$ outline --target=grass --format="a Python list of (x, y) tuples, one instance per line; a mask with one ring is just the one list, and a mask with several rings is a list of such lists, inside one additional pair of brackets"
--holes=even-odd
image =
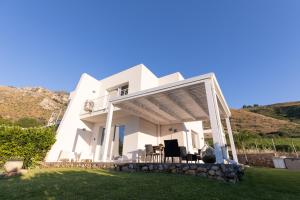
[(198, 177), (190, 176), (168, 174), (150, 173), (130, 173), (110, 172), (102, 170), (64, 169), (52, 169), (32, 170), (24, 176), (5, 179), (0, 179), (0, 199), (100, 199), (182, 199), (246, 199), (270, 199), (274, 200), (279, 199), (299, 199), (300, 195), (300, 172), (274, 169), (258, 168), (248, 168), (243, 181), (237, 184), (230, 184)]

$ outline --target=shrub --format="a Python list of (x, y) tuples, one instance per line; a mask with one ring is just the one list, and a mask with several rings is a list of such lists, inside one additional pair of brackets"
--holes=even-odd
[(51, 147), (55, 141), (55, 129), (51, 127), (49, 128), (23, 128), (15, 126), (5, 126), (1, 125), (0, 128), (0, 165), (4, 163), (7, 160), (14, 157), (20, 157), (24, 159), (24, 168), (33, 167), (38, 161), (42, 161)]
[(25, 128), (36, 127), (42, 126), (43, 124), (42, 122), (34, 118), (24, 117), (22, 118), (21, 118), (18, 120), (17, 120), (15, 124), (18, 126)]

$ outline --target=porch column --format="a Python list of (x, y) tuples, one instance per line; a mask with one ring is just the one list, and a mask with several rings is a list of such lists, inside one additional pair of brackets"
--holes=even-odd
[(205, 82), (205, 87), (207, 98), (208, 108), (210, 121), (213, 139), (214, 147), (215, 151), (216, 161), (218, 163), (224, 163), (224, 159), (226, 159), (226, 155), (224, 155), (224, 153), (222, 149), (226, 148), (223, 139), (223, 134), (221, 121), (218, 104), (217, 99), (213, 85), (213, 83), (211, 79), (206, 81)]
[(226, 124), (229, 137), (231, 148), (232, 153), (233, 157), (233, 160), (238, 163), (238, 159), (236, 150), (234, 141), (232, 131), (229, 117), (226, 117)]
[(110, 101), (108, 104), (108, 110), (106, 122), (105, 131), (103, 147), (102, 161), (105, 162), (107, 161), (108, 154), (108, 150), (110, 137), (112, 121), (114, 107), (112, 103)]
[(197, 135), (199, 147), (200, 149), (203, 148), (204, 144), (204, 137), (203, 122), (201, 121), (199, 121), (199, 128), (201, 124), (201, 127), (198, 131), (200, 132), (197, 132)]

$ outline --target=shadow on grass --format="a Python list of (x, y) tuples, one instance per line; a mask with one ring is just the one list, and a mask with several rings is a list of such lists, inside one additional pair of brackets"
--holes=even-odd
[(5, 179), (0, 179), (0, 199), (99, 199), (273, 199), (296, 199), (300, 196), (299, 189), (299, 183), (300, 174), (281, 171), (261, 169), (253, 169), (247, 170), (245, 178), (243, 182), (236, 184), (230, 184), (198, 177), (190, 176), (168, 174), (150, 173), (126, 173), (110, 172), (102, 170), (64, 169), (43, 169), (41, 170), (33, 170), (24, 176)]

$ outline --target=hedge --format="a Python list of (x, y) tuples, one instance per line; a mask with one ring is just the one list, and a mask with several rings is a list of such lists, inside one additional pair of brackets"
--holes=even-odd
[(23, 128), (15, 126), (0, 126), (0, 165), (3, 165), (6, 160), (14, 158), (22, 158), (24, 161), (24, 168), (32, 167), (37, 164), (37, 162), (41, 161), (45, 158), (46, 154), (54, 143), (55, 141), (55, 130), (53, 127), (43, 128), (45, 127), (35, 128)]

